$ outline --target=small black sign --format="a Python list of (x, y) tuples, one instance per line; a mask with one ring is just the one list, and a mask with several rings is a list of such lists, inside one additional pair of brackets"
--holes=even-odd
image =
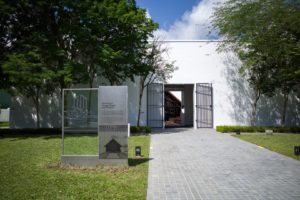
[(140, 157), (141, 155), (141, 146), (136, 146), (135, 149), (135, 155)]
[(294, 153), (297, 157), (298, 156), (300, 155), (300, 146), (294, 146)]

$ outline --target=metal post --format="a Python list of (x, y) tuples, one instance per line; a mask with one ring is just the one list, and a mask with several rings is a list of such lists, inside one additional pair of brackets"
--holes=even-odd
[(62, 113), (61, 117), (62, 129), (62, 155), (64, 155), (64, 95), (65, 89), (63, 89), (62, 94)]

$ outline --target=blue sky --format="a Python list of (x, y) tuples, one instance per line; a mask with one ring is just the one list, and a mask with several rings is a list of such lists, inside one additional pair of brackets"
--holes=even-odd
[(160, 28), (168, 29), (175, 21), (180, 19), (183, 14), (187, 11), (192, 10), (193, 6), (196, 6), (199, 2), (201, 0), (137, 0), (137, 5), (148, 10), (150, 15), (154, 21), (159, 23), (160, 24)]
[(162, 39), (169, 40), (205, 40), (218, 39), (217, 31), (212, 31), (211, 35), (209, 32), (211, 31), (210, 24), (210, 20), (213, 13), (214, 7), (216, 7), (218, 3), (222, 3), (227, 0), (136, 0), (138, 6), (147, 10), (149, 15), (155, 22), (159, 23), (160, 27), (155, 33), (155, 35)]

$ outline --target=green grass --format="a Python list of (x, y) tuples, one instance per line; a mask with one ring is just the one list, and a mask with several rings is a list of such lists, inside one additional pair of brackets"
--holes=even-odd
[(254, 133), (257, 132), (264, 132), (267, 130), (273, 130), (273, 132), (280, 133), (300, 133), (300, 127), (270, 127), (252, 126), (235, 126), (229, 125), (231, 126), (223, 125), (221, 126), (217, 126), (216, 129), (217, 132), (226, 133), (232, 132), (236, 132), (236, 130), (240, 130), (240, 132)]
[(300, 134), (275, 134), (271, 135), (261, 134), (248, 134), (246, 135), (234, 135), (234, 137), (237, 137), (241, 139), (258, 145), (268, 149), (279, 153), (296, 159), (300, 160), (300, 158), (294, 155), (294, 146), (296, 145), (300, 145)]
[(0, 122), (0, 127), (9, 127), (9, 122)]
[(64, 140), (64, 154), (67, 155), (97, 155), (98, 153), (98, 139), (97, 134), (83, 135), (80, 136), (79, 134), (75, 135), (67, 135)]
[[(22, 137), (18, 136), (15, 137), (5, 138), (0, 139), (0, 199), (65, 199), (146, 199), (148, 167), (149, 144), (150, 136), (137, 136), (129, 138), (129, 167), (115, 168), (79, 169), (65, 169), (59, 168), (57, 164), (60, 160), (61, 142), (60, 136), (31, 136)], [(141, 145), (144, 157), (140, 159), (134, 158), (134, 146)], [(80, 139), (94, 141), (93, 138), (83, 137)]]

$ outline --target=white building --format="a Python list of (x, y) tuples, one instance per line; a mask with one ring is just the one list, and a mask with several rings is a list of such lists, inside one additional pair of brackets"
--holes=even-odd
[[(169, 52), (165, 58), (175, 62), (179, 69), (175, 71), (171, 80), (166, 84), (156, 84), (151, 86), (145, 91), (142, 104), (141, 125), (149, 125), (155, 127), (163, 127), (165, 123), (164, 91), (181, 91), (182, 108), (180, 117), (182, 126), (192, 126), (196, 128), (207, 127), (214, 127), (218, 125), (249, 125), (251, 111), (252, 93), (247, 83), (238, 73), (240, 62), (232, 52), (218, 53), (217, 50), (218, 41), (167, 41)], [(22, 97), (18, 97), (11, 105), (10, 123), (12, 128), (24, 128), (35, 127), (36, 116), (34, 107), (31, 101)], [(283, 99), (279, 94), (275, 97), (270, 99), (266, 98), (260, 99), (257, 112), (257, 125), (272, 126), (276, 126), (280, 125), (280, 115), (283, 105)], [(41, 104), (41, 127), (61, 127), (61, 103), (57, 94), (53, 96), (43, 98)], [(129, 82), (125, 83), (129, 88), (129, 121), (131, 125), (136, 125), (137, 119), (138, 104), (139, 82)], [(287, 126), (300, 126), (300, 100), (293, 96), (291, 96), (288, 103), (286, 122)], [(97, 82), (94, 87), (98, 87)]]

